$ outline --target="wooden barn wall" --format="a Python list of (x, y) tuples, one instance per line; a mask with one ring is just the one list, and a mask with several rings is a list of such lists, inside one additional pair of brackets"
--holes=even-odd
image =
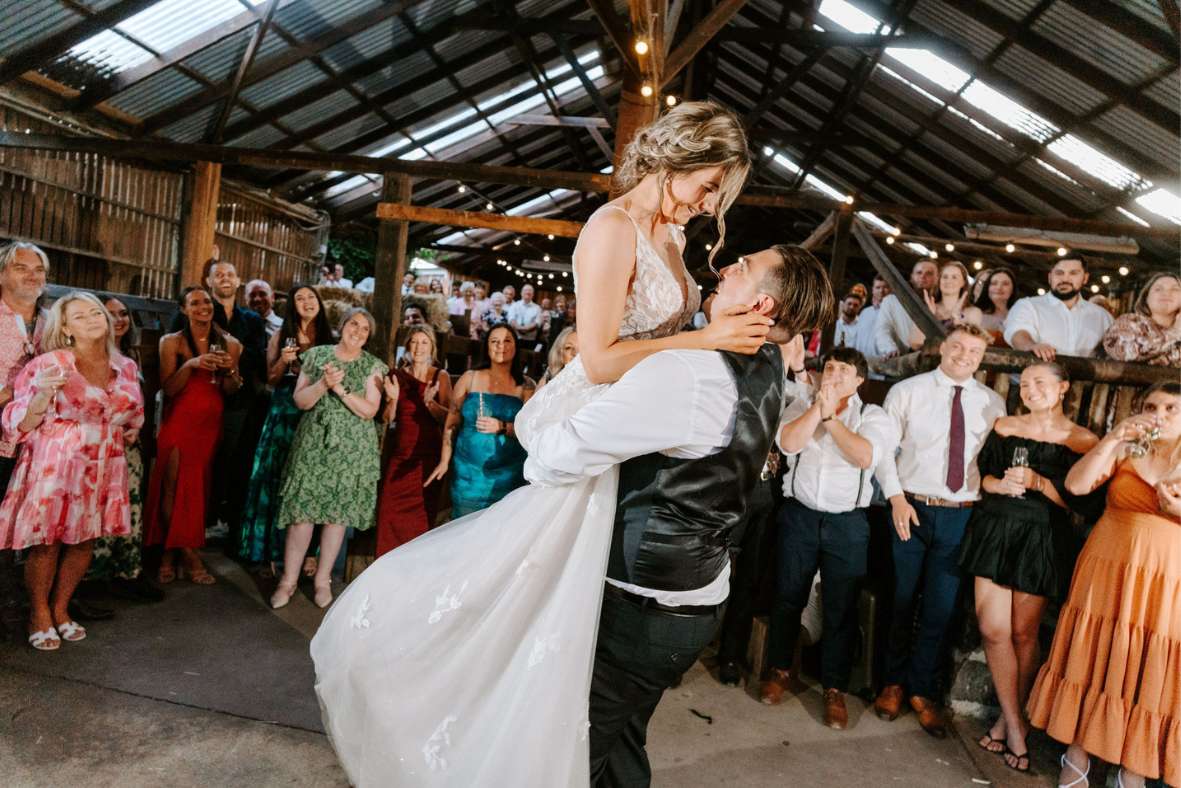
[(223, 181), (220, 194), (215, 235), (220, 259), (233, 262), (244, 284), (254, 278), (264, 278), (277, 290), (286, 291), (295, 283), (316, 283), (319, 279), (320, 246), (327, 240), (327, 224), (318, 224), (312, 216), (305, 217), (285, 210), (273, 203)]

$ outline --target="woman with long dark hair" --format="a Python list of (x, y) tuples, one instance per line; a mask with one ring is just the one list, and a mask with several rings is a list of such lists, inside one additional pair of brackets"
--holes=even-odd
[(165, 402), (163, 419), (157, 439), (157, 455), (150, 479), (147, 501), (145, 544), (165, 546), (156, 581), (166, 584), (177, 578), (176, 561), (179, 555), (182, 570), (193, 583), (204, 585), (215, 583), (196, 552), (205, 545), (206, 510), (209, 500), (213, 457), (221, 437), (221, 420), (225, 394), (235, 393), (244, 384), (237, 368), (243, 345), (214, 322), (214, 301), (206, 287), (190, 286), (182, 292), (179, 301), (184, 321), (183, 329), (160, 338), (160, 375)]
[(270, 408), (256, 449), (241, 525), (240, 558), (251, 563), (267, 562), (272, 573), (282, 556), (282, 547), (275, 521), (278, 508), (278, 496), (288, 455), (302, 412), (295, 404), (293, 395), (300, 370), (299, 355), (314, 346), (331, 344), (333, 335), (323, 303), (316, 289), (310, 285), (294, 285), (286, 302), (283, 325), (272, 337), (267, 346), (267, 382), (273, 389)]
[(1012, 270), (1006, 267), (1000, 267), (981, 274), (981, 278), (987, 277), (986, 282), (975, 299), (971, 308), (977, 310), (979, 325), (993, 336), (993, 346), (1006, 346), (1003, 340), (1004, 322), (1012, 305), (1017, 299), (1016, 278)]
[(439, 463), (427, 480), (428, 484), (444, 477), (454, 461), (451, 489), (453, 519), (486, 508), (525, 483), (523, 472), (525, 452), (516, 437), (514, 419), (537, 385), (523, 374), (516, 331), (509, 325), (498, 325), (490, 330), (484, 340), (482, 362), (477, 368), (464, 373), (456, 384), (444, 430), (442, 452)]

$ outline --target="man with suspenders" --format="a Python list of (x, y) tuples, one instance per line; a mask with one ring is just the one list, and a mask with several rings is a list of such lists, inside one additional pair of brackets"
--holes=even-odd
[(776, 594), (770, 622), (768, 672), (760, 693), (764, 704), (779, 704), (789, 685), (789, 671), (800, 630), (800, 622), (817, 570), (821, 572), (823, 621), (822, 676), (825, 706), (824, 725), (838, 730), (846, 728), (848, 718), (845, 702), (855, 646), (857, 600), (866, 570), (870, 530), (866, 514), (872, 495), (872, 472), (880, 458), (895, 451), (899, 439), (894, 424), (882, 408), (864, 403), (856, 392), (868, 375), (866, 358), (854, 348), (839, 347), (826, 356), (818, 389), (794, 401), (784, 412), (777, 437), (778, 446), (793, 465), (784, 478), (784, 504), (780, 513), (776, 574)]

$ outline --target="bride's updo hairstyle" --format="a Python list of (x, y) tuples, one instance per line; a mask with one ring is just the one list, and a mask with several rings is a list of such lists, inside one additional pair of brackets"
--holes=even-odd
[(723, 167), (723, 177), (719, 187), (715, 215), (719, 236), (709, 256), (710, 268), (725, 240), (725, 214), (739, 194), (751, 168), (751, 157), (745, 132), (739, 118), (730, 110), (712, 101), (682, 102), (639, 131), (625, 149), (614, 177), (619, 192), (631, 190), (645, 177), (651, 174), (659, 174), (662, 199), (668, 177), (684, 174), (707, 167), (718, 166)]

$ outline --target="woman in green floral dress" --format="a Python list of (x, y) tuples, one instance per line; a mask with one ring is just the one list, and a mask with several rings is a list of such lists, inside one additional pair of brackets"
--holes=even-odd
[(375, 329), (374, 319), (364, 308), (352, 308), (344, 316), (337, 345), (313, 347), (301, 356), (302, 369), (294, 392), (295, 405), (306, 412), (295, 433), (280, 493), (281, 503), (275, 526), (287, 529), (283, 575), (270, 601), (275, 609), (286, 605), (295, 591), (299, 570), (311, 539), (314, 524), (322, 524), (320, 558), (314, 580), (315, 602), (321, 609), (331, 604), (331, 572), (348, 526), (362, 531), (374, 526), (380, 468), (377, 426), (374, 417), (380, 405), (382, 379), (388, 371), (387, 365), (363, 349)]

